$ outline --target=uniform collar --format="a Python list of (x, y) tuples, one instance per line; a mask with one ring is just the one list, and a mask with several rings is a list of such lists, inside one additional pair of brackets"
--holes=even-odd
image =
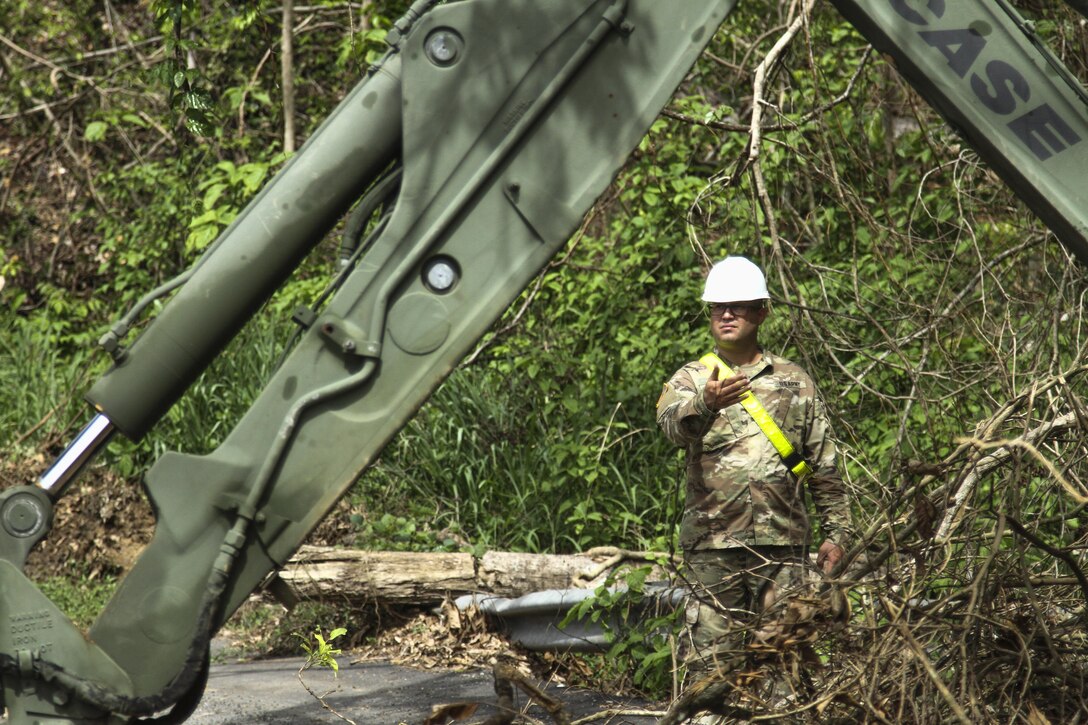
[(773, 372), (775, 360), (773, 356), (763, 350), (760, 359), (751, 365), (739, 366), (745, 373), (749, 379), (751, 379), (766, 372)]

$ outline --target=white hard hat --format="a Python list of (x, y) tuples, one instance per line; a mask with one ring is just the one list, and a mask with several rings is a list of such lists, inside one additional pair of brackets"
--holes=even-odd
[(702, 297), (703, 301), (714, 303), (724, 303), (763, 299), (770, 299), (764, 274), (756, 264), (742, 256), (730, 256), (713, 266), (707, 277)]

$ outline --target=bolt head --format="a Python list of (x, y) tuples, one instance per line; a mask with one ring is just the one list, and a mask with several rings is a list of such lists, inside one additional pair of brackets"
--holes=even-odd
[(463, 42), (459, 36), (451, 30), (445, 29), (440, 29), (431, 33), (426, 39), (424, 44), (425, 54), (432, 63), (441, 66), (449, 66), (458, 61)]

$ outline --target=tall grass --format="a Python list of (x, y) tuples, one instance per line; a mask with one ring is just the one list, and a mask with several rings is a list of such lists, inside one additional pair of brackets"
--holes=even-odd
[(664, 441), (645, 410), (630, 417), (588, 405), (575, 417), (568, 410), (562, 418), (542, 414), (547, 402), (508, 378), (484, 367), (458, 370), (388, 448), (353, 493), (357, 506), (375, 517), (391, 509), (428, 517), (426, 524), (434, 531), (454, 529), (475, 547), (539, 551), (576, 551), (599, 545), (665, 547), (672, 538), (677, 512), (676, 480), (679, 473), (675, 451)]
[[(82, 396), (109, 365), (108, 356), (94, 348), (51, 348), (31, 327), (8, 323), (8, 334), (0, 337), (0, 450), (10, 458), (28, 458), (40, 453), (47, 457), (54, 455), (70, 441), (93, 413)], [(288, 330), (269, 316), (262, 316), (246, 327), (141, 443), (135, 444), (117, 436), (102, 458), (125, 475), (136, 476), (167, 449), (204, 453), (218, 445), (256, 397), (271, 373)]]
[(91, 355), (84, 350), (65, 351), (50, 347), (30, 330), (9, 321), (5, 326), (7, 333), (0, 336), (0, 449), (9, 459), (28, 457), (41, 448), (54, 449), (71, 429), (78, 429), (86, 407), (80, 394), (94, 378), (96, 371), (104, 368), (105, 362), (95, 365)]
[[(678, 466), (676, 456), (654, 427), (649, 411), (603, 410), (594, 405), (550, 415), (557, 407), (541, 392), (485, 366), (458, 369), (393, 442), (350, 494), (356, 509), (360, 544), (368, 547), (435, 548), (465, 545), (531, 551), (576, 551), (599, 545), (663, 547), (671, 540), (676, 518)], [(166, 449), (202, 454), (220, 444), (268, 380), (289, 330), (268, 315), (262, 315), (245, 329), (142, 442), (135, 444), (118, 435), (101, 458), (124, 476), (138, 478)], [(0, 344), (0, 444), (9, 456), (56, 455), (92, 414), (81, 396), (108, 363), (105, 354), (84, 350), (64, 352), (46, 349), (30, 334), (15, 330)]]

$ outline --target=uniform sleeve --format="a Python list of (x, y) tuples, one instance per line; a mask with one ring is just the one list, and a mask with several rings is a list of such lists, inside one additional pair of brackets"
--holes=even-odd
[(825, 537), (842, 546), (847, 546), (853, 537), (849, 499), (836, 463), (837, 454), (825, 405), (818, 392), (813, 398), (809, 407), (807, 431), (803, 455), (813, 468), (815, 474), (808, 480), (808, 487), (820, 519), (821, 528)]
[(657, 422), (667, 438), (677, 446), (684, 447), (699, 440), (707, 433), (717, 416), (716, 412), (708, 409), (703, 398), (701, 389), (699, 389), (686, 366), (680, 369), (665, 385), (657, 404)]

